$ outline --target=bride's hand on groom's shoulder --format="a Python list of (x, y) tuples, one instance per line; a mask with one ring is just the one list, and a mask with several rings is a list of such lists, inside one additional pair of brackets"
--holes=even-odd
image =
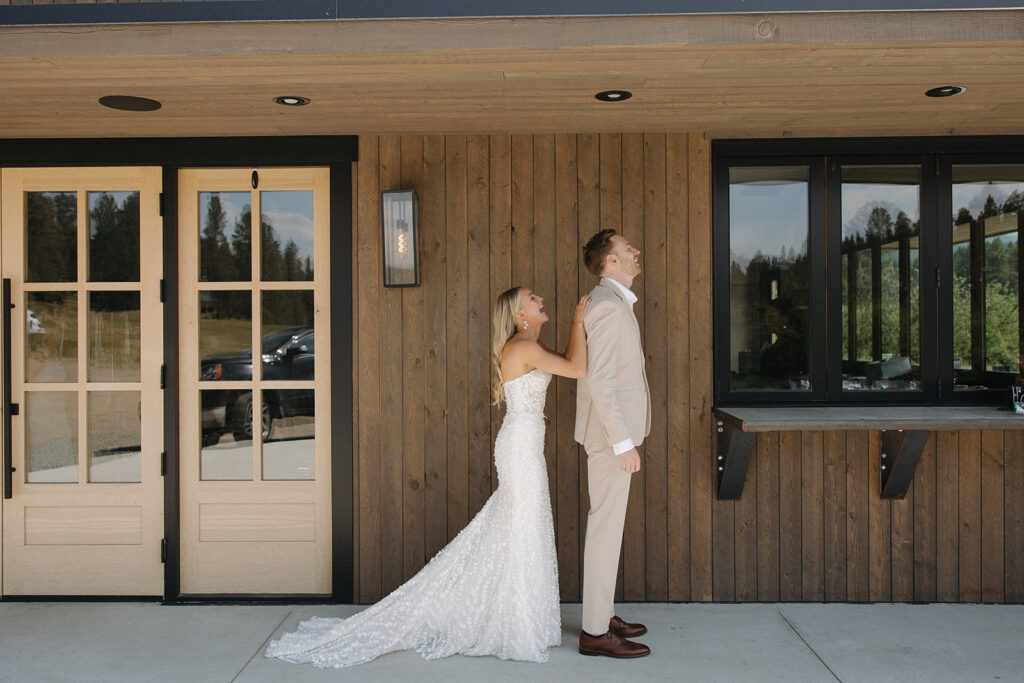
[(574, 314), (574, 324), (582, 324), (584, 321), (584, 317), (591, 300), (590, 294), (582, 296), (577, 305)]

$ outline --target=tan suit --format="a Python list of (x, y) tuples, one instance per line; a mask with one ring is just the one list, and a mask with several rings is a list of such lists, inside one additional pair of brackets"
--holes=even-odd
[(638, 448), (650, 431), (650, 399), (639, 327), (630, 306), (615, 283), (603, 278), (591, 293), (591, 302), (584, 319), (588, 351), (587, 374), (577, 383), (577, 411), (575, 439), (584, 446), (588, 456), (588, 486), (590, 497), (590, 509), (587, 520), (584, 560), (583, 611), (583, 631), (599, 636), (608, 630), (608, 622), (614, 614), (614, 593), (631, 475), (622, 470), (619, 458), (614, 454), (613, 446), (630, 438)]

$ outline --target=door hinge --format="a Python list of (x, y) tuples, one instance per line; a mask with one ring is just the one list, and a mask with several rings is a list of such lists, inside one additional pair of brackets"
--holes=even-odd
[(160, 373), (160, 388), (165, 390), (166, 386), (166, 364), (161, 364)]
[(166, 476), (167, 472), (167, 452), (165, 451), (161, 453), (161, 468), (160, 472), (161, 476)]
[(167, 541), (164, 537), (161, 541), (161, 550), (160, 559), (161, 563), (166, 563), (167, 559)]
[(162, 191), (159, 195), (158, 204), (159, 214), (162, 218), (165, 214), (165, 195)]
[(161, 303), (165, 303), (165, 280), (161, 278), (159, 285), (159, 300)]
[(941, 268), (936, 266), (935, 271), (935, 284), (936, 288), (941, 288)]
[(8, 415), (15, 416), (20, 414), (20, 403), (10, 403), (8, 407)]

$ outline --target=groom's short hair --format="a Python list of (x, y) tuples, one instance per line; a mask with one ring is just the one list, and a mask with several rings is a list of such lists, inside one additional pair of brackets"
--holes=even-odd
[(583, 252), (584, 264), (588, 271), (600, 278), (605, 267), (606, 257), (612, 250), (613, 246), (610, 239), (618, 233), (613, 229), (604, 229), (592, 236), (583, 248)]

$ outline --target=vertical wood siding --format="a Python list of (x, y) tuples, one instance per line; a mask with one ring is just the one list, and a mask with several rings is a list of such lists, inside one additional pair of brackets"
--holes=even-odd
[[(618, 598), (642, 601), (1024, 601), (1024, 432), (936, 432), (929, 441), (905, 500), (881, 500), (878, 432), (795, 432), (758, 435), (742, 499), (722, 502), (714, 498), (714, 423), (712, 415), (710, 144), (699, 134), (604, 134), (600, 135), (368, 136), (360, 138), (360, 161), (354, 177), (355, 462), (356, 506), (355, 597), (372, 603), (411, 576), (470, 520), (497, 485), (490, 452), (502, 414), (489, 400), (490, 311), (497, 294), (513, 285), (529, 286), (545, 298), (551, 317), (541, 337), (549, 346), (565, 347), (576, 299), (597, 281), (580, 264), (580, 245), (598, 229), (619, 229), (643, 251), (644, 274), (635, 282), (652, 394), (653, 430), (642, 450), (644, 469), (632, 481)], [(582, 543), (587, 507), (585, 454), (573, 441), (575, 381), (557, 378), (548, 391), (546, 447), (562, 599), (580, 600)], [(379, 191), (413, 187), (420, 200), (422, 287), (390, 290), (381, 286)]]

